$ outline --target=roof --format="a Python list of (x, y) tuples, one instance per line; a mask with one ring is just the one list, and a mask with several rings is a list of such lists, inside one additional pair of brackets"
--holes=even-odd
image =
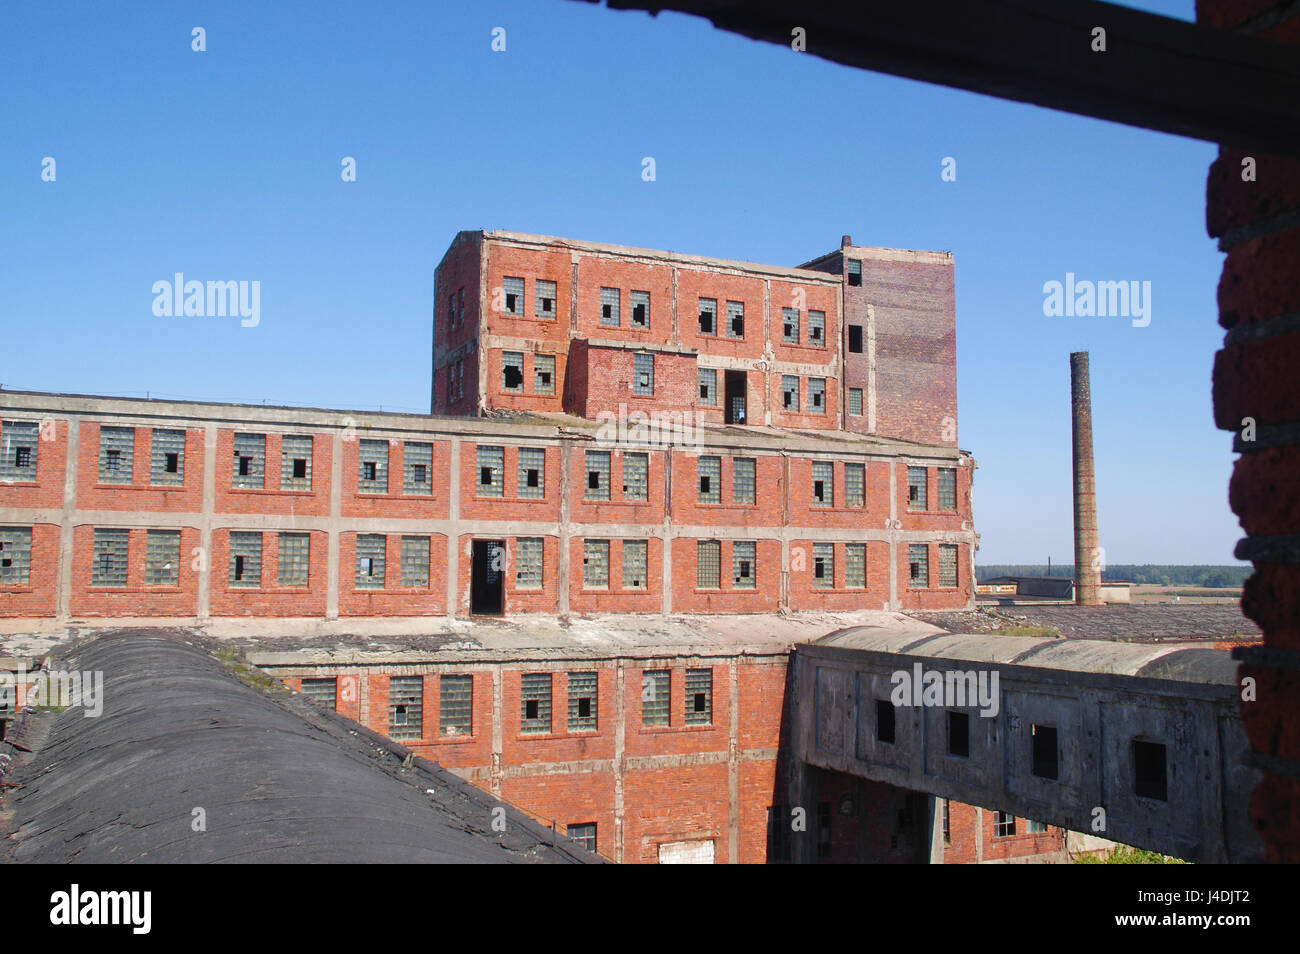
[[(33, 751), (21, 753), (8, 780), (19, 785), (7, 794), (9, 860), (34, 863), (225, 862), (300, 863), (584, 863), (600, 859), (430, 762), (408, 756), (404, 748), (293, 693), (265, 691), (248, 684), (194, 639), (152, 631), (123, 631), (84, 642), (51, 668), (103, 673), (102, 715), (88, 719), (84, 708), (27, 712), (20, 733)], [(505, 832), (492, 831), (493, 809), (505, 808)], [(206, 831), (191, 828), (198, 808), (205, 814)]]

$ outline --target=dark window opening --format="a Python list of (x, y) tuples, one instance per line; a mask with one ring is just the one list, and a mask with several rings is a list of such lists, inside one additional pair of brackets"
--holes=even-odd
[(472, 544), (471, 587), (471, 613), (477, 615), (500, 615), (504, 608), (504, 542), (499, 540), (474, 540)]
[(578, 716), (585, 719), (591, 717), (591, 699), (588, 697), (578, 698)]
[(744, 337), (744, 318), (740, 315), (734, 315), (731, 319), (731, 334), (735, 337)]
[(1032, 740), (1032, 772), (1037, 777), (1054, 780), (1059, 779), (1057, 736), (1057, 728), (1032, 724), (1031, 728)]
[(251, 474), (251, 470), (252, 458), (247, 456), (239, 456), (238, 474), (241, 476), (247, 476)]
[(173, 452), (165, 453), (165, 471), (168, 473), (179, 473), (179, 455)]
[(554, 310), (554, 299), (545, 297), (541, 299), (542, 303), (542, 312), (549, 313)]
[(516, 295), (512, 293), (506, 293), (506, 311), (513, 314), (516, 310)]
[(970, 748), (969, 729), (969, 717), (967, 713), (961, 712), (947, 711), (948, 744), (948, 755), (958, 757), (969, 757)]
[(492, 476), (492, 468), (489, 466), (480, 467), (480, 478), (479, 483), (483, 486), (489, 486), (493, 483)]
[(1135, 794), (1144, 797), (1167, 801), (1167, 787), (1166, 746), (1162, 744), (1135, 740), (1133, 743), (1134, 785)]
[(698, 692), (693, 695), (693, 712), (702, 713), (707, 711), (706, 702), (706, 694), (702, 692)]
[(701, 334), (711, 335), (714, 334), (714, 313), (706, 311), (701, 311), (699, 315), (699, 329)]
[(376, 462), (366, 461), (363, 464), (363, 479), (369, 481), (373, 481), (377, 479)]
[(15, 462), (15, 466), (21, 468), (31, 467), (31, 449), (28, 447), (19, 447), (16, 449)]
[(1013, 814), (997, 811), (995, 817), (995, 838), (1016, 836), (1016, 818)]
[(235, 580), (239, 581), (244, 579), (245, 557), (237, 555), (235, 558)]
[(539, 719), (539, 700), (526, 700), (525, 705), (525, 719)]
[(894, 704), (888, 700), (876, 700), (877, 729), (876, 734), (877, 741), (890, 744), (894, 744), (896, 740), (896, 712)]
[(612, 306), (609, 304), (602, 304), (602, 319), (612, 319)]
[(422, 484), (427, 482), (426, 464), (416, 464), (412, 466), (413, 475), (413, 482), (417, 484)]
[(861, 325), (849, 325), (849, 351), (852, 353), (863, 353), (863, 330)]
[(633, 304), (632, 319), (632, 325), (644, 327), (647, 325), (646, 311), (646, 307), (643, 303)]
[(293, 478), (298, 479), (306, 478), (307, 474), (307, 462), (305, 458), (294, 458), (292, 472)]
[(596, 490), (600, 488), (600, 471), (593, 470), (588, 472), (588, 489)]
[(540, 484), (539, 474), (538, 470), (534, 468), (531, 468), (526, 471), (526, 486), (531, 487), (538, 487)]
[(701, 495), (707, 495), (710, 491), (710, 483), (711, 479), (708, 475), (699, 477), (699, 491)]
[(824, 491), (824, 482), (820, 480), (816, 480), (814, 483), (813, 494), (816, 501), (821, 502), (825, 500)]
[(512, 390), (521, 389), (523, 384), (523, 374), (521, 368), (513, 365), (508, 365), (503, 368), (503, 374), (504, 388)]
[(860, 260), (849, 260), (848, 267), (848, 284), (851, 286), (861, 286), (862, 282), (862, 265)]
[(551, 386), (551, 371), (538, 371), (537, 373), (538, 383), (541, 389), (549, 390)]
[(744, 424), (746, 420), (746, 372), (727, 370), (724, 374), (725, 402), (725, 424)]

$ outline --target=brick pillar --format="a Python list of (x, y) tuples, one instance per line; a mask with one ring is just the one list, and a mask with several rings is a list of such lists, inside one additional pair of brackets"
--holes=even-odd
[[(1229, 500), (1247, 536), (1236, 546), (1236, 556), (1254, 562), (1255, 570), (1244, 588), (1242, 610), (1264, 630), (1264, 647), (1237, 649), (1241, 679), (1255, 679), (1255, 700), (1241, 702), (1243, 721), (1263, 774), (1250, 805), (1250, 819), (1265, 841), (1267, 860), (1291, 863), (1300, 862), (1300, 384), (1300, 162), (1223, 146), (1208, 175), (1207, 229), (1227, 254), (1218, 291), (1221, 324), (1228, 332), (1215, 360), (1213, 391), (1216, 426), (1235, 433), (1234, 450), (1239, 453), (1230, 484)], [(1300, 46), (1300, 8), (1288, 0), (1197, 0), (1198, 22), (1279, 43)]]

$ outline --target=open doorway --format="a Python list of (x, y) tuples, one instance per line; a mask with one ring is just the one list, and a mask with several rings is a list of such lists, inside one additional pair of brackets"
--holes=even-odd
[(499, 615), (503, 613), (504, 599), (505, 547), (502, 540), (473, 540), (472, 545), (471, 594), (471, 613), (475, 615)]
[(725, 424), (746, 424), (746, 371), (726, 370), (725, 375)]

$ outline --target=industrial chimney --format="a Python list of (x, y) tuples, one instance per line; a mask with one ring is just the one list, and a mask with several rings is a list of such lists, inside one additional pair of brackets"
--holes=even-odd
[(1075, 600), (1078, 605), (1100, 605), (1101, 561), (1099, 549), (1094, 470), (1088, 352), (1077, 352), (1070, 355), (1071, 379), (1075, 553)]

